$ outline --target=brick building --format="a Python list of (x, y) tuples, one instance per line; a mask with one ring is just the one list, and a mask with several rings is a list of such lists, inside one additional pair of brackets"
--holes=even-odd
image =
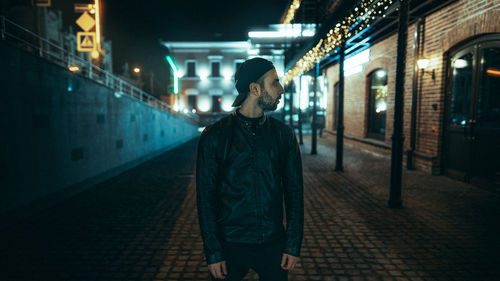
[[(429, 1), (411, 1), (407, 41), (404, 96), (404, 136), (405, 164), (407, 154), (412, 154), (414, 168), (433, 174), (445, 174), (464, 180), (500, 184), (500, 71), (500, 2), (493, 0), (461, 1), (437, 1), (422, 9)], [(398, 43), (397, 20), (395, 25), (387, 21), (376, 26), (373, 37), (363, 41), (365, 48), (356, 42), (351, 45), (359, 50), (346, 55), (345, 65), (349, 59), (357, 58), (354, 67), (344, 68), (344, 133), (346, 141), (366, 149), (389, 152), (392, 144), (397, 50)], [(320, 64), (321, 70), (327, 81), (327, 98), (326, 129), (335, 134), (337, 123), (339, 62), (325, 57)], [(384, 18), (397, 18), (397, 1), (369, 1), (386, 3)], [(287, 62), (287, 71), (297, 61)]]

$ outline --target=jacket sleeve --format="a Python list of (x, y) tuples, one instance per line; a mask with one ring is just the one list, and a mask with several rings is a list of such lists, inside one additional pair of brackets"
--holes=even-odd
[(299, 146), (297, 142), (296, 137), (293, 131), (291, 131), (287, 138), (287, 151), (285, 161), (285, 171), (283, 176), (285, 205), (286, 213), (286, 222), (287, 226), (286, 231), (286, 244), (284, 252), (293, 256), (299, 257), (300, 253), (303, 235), (304, 211), (303, 188), (303, 181), (301, 157)]
[(196, 168), (196, 191), (198, 216), (201, 234), (204, 246), (204, 252), (207, 260), (207, 264), (211, 264), (223, 261), (221, 242), (218, 231), (216, 221), (216, 209), (217, 205), (216, 196), (216, 191), (218, 172), (218, 167), (216, 159), (216, 147), (213, 141), (207, 133), (206, 128), (200, 138), (198, 145)]

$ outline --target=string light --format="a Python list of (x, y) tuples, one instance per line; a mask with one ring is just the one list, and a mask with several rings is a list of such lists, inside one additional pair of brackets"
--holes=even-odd
[(301, 0), (293, 0), (290, 6), (287, 11), (286, 15), (282, 23), (283, 24), (290, 24), (294, 18), (296, 12), (300, 6), (301, 2)]
[[(321, 40), (301, 58), (284, 74), (282, 81), (285, 86), (289, 84), (293, 78), (299, 76), (313, 68), (315, 64), (319, 62), (333, 51), (343, 43), (366, 28), (377, 18), (386, 18), (385, 12), (393, 2), (392, 0), (362, 0), (359, 6), (355, 7), (352, 13), (342, 19), (328, 32), (325, 37)], [(287, 18), (295, 2), (299, 2), (300, 7), (300, 1), (293, 1), (293, 2), (287, 13)]]

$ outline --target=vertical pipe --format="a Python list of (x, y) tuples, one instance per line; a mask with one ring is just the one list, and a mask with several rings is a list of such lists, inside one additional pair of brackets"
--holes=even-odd
[(289, 92), (290, 90), (289, 98), (289, 102), (290, 110), (289, 114), (290, 118), (290, 125), (292, 128), (293, 130), (293, 107), (294, 105), (293, 100), (293, 96), (295, 88), (295, 87), (293, 80), (291, 84), (290, 82)]
[(343, 124), (344, 104), (344, 71), (345, 49), (345, 40), (340, 47), (339, 70), (339, 84), (338, 95), (337, 129), (336, 152), (336, 162), (335, 171), (343, 171), (343, 144), (344, 128)]
[(410, 138), (410, 150), (407, 151), (407, 170), (415, 170), (414, 161), (414, 153), (416, 149), (416, 114), (417, 108), (418, 88), (419, 78), (420, 72), (417, 65), (416, 61), (421, 58), (421, 30), (423, 23), (423, 18), (419, 18), (415, 24), (414, 39), (414, 59), (412, 93), (411, 119)]
[(302, 145), (303, 143), (302, 125), (302, 121), (301, 104), (302, 83), (302, 75), (300, 75), (299, 78), (299, 92), (298, 117), (299, 136), (299, 144)]
[(311, 126), (312, 132), (311, 131), (312, 137), (312, 141), (311, 154), (316, 156), (317, 152), (317, 101), (317, 79), (319, 71), (319, 60), (316, 64), (314, 78), (314, 90), (313, 101), (312, 118), (312, 122)]
[(403, 131), (403, 119), (404, 97), (404, 84), (406, 57), (408, 18), (408, 0), (400, 0), (399, 11), (398, 36), (397, 54), (395, 99), (394, 118), (394, 126), (392, 138), (391, 174), (390, 181), (390, 197), (387, 206), (390, 208), (403, 208), (401, 197), (402, 181), (402, 162), (404, 138)]

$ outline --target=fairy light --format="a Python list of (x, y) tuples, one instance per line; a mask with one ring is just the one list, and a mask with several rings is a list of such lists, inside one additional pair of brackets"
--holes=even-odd
[[(364, 29), (370, 26), (373, 21), (378, 18), (386, 18), (385, 12), (393, 2), (393, 0), (362, 0), (359, 6), (355, 7), (349, 15), (342, 19), (327, 33), (325, 37), (321, 40), (301, 58), (294, 64), (294, 66), (285, 73), (282, 80), (284, 85), (288, 85), (292, 80), (295, 77), (299, 76), (313, 68), (315, 64), (323, 59), (333, 51), (343, 43), (360, 32)], [(296, 2), (301, 2), (299, 1), (293, 1), (292, 6)], [(291, 7), (287, 14), (287, 18), (291, 9)]]
[(288, 9), (285, 17), (282, 23), (283, 24), (290, 24), (294, 18), (296, 12), (300, 6), (301, 2), (301, 0), (293, 0), (292, 3)]

